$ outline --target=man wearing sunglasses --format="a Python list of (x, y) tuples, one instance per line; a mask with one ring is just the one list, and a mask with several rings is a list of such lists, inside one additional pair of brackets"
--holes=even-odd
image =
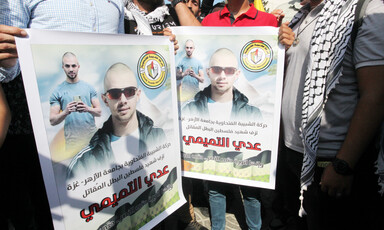
[[(228, 120), (235, 119), (249, 119), (250, 115), (256, 119), (261, 119), (261, 113), (259, 109), (248, 104), (248, 98), (234, 87), (233, 85), (238, 78), (240, 73), (236, 57), (231, 50), (222, 47), (214, 52), (210, 59), (209, 67), (207, 70), (207, 74), (211, 82), (211, 84), (202, 91), (198, 92), (194, 97), (194, 100), (185, 105), (182, 109), (182, 114), (195, 114), (205, 118), (209, 118), (222, 119)], [(218, 111), (222, 111), (220, 114), (216, 113)], [(220, 108), (224, 110), (215, 110)]]
[(145, 152), (150, 148), (165, 140), (165, 135), (162, 129), (154, 126), (153, 120), (135, 109), (140, 96), (141, 90), (137, 88), (137, 81), (134, 73), (129, 67), (122, 63), (116, 63), (107, 70), (104, 80), (104, 85), (105, 93), (101, 96), (104, 102), (111, 112), (111, 116), (93, 136), (88, 146), (78, 153), (72, 160), (68, 168), (67, 178), (80, 176), (85, 172), (105, 166), (109, 166), (116, 162), (125, 162), (128, 153), (134, 155)]
[[(195, 95), (194, 100), (187, 103), (182, 109), (182, 114), (189, 114), (213, 120), (241, 120), (246, 119), (257, 120), (262, 119), (261, 111), (257, 108), (248, 104), (248, 98), (234, 87), (233, 85), (238, 78), (240, 73), (236, 56), (229, 49), (221, 48), (214, 52), (211, 57), (207, 74), (211, 82), (209, 86)], [(233, 185), (217, 182), (208, 181), (208, 184), (212, 229), (225, 229), (226, 193), (237, 189), (237, 185)], [(243, 196), (247, 224), (250, 229), (260, 229), (261, 225), (260, 210), (260, 203), (256, 197), (257, 193), (256, 188), (240, 186)]]
[[(62, 67), (66, 75), (66, 80), (55, 88), (50, 98), (50, 122), (52, 126), (57, 125), (64, 121), (64, 131), (66, 151), (75, 154), (85, 146), (97, 129), (95, 123), (94, 116), (98, 117), (101, 116), (101, 110), (100, 103), (97, 97), (97, 93), (93, 87), (79, 78), (78, 73), (80, 66), (76, 55), (70, 52), (66, 52), (62, 58)], [(83, 127), (80, 130), (79, 127)]]

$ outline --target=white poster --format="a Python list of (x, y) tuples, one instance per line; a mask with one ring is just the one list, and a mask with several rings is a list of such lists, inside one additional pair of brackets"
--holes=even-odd
[(178, 95), (181, 129), (181, 145), (184, 176), (236, 184), (274, 189), (275, 185), (275, 180), (278, 144), (281, 100), (284, 62), (284, 48), (278, 41), (278, 28), (270, 27), (182, 27), (172, 29), (177, 36), (180, 48), (176, 57), (176, 77), (178, 81)]
[(181, 187), (179, 133), (177, 114), (176, 84), (173, 46), (167, 37), (157, 37), (59, 32), (36, 30), (28, 30), (28, 38), (17, 38), (18, 53), (40, 160), (55, 229), (128, 229), (151, 228), (181, 206), (185, 201)]

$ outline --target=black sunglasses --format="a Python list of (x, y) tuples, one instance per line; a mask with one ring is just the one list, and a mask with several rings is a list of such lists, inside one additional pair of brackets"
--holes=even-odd
[(109, 89), (104, 95), (108, 97), (109, 99), (114, 100), (120, 99), (122, 93), (127, 98), (134, 96), (136, 92), (137, 88), (135, 87), (128, 87), (126, 88), (117, 88)]
[(211, 72), (215, 74), (221, 74), (223, 70), (225, 74), (228, 75), (234, 75), (237, 70), (236, 68), (232, 67), (223, 67), (225, 68), (218, 66), (213, 66), (211, 67), (210, 68)]

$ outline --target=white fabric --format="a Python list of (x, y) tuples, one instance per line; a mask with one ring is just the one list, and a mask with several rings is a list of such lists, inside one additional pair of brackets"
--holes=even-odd
[(125, 0), (125, 18), (129, 20), (132, 20), (136, 21), (137, 25), (137, 34), (144, 35), (152, 35), (152, 31), (150, 25), (156, 22), (163, 22), (166, 15), (170, 15), (169, 11), (167, 6), (165, 5), (158, 7), (153, 11), (147, 14), (139, 9), (132, 1), (133, 0)]
[(139, 154), (139, 129), (136, 129), (133, 133), (127, 136), (120, 137), (118, 140), (111, 142), (112, 151), (113, 151), (116, 161), (117, 162), (123, 162), (131, 160), (134, 156), (138, 156)]
[(230, 120), (230, 117), (232, 109), (232, 101), (228, 101), (230, 102), (219, 103), (221, 102), (208, 103), (207, 105), (208, 105), (209, 116), (211, 120), (227, 121)]

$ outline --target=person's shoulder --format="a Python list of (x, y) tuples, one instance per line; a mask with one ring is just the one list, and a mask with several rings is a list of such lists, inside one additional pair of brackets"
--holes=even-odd
[(77, 82), (84, 86), (91, 87), (93, 87), (91, 84), (83, 80), (79, 80), (79, 82)]
[(192, 58), (191, 56), (191, 61), (192, 61), (196, 64), (200, 64), (201, 62), (199, 59), (193, 56)]
[(384, 12), (384, 1), (382, 0), (367, 0), (368, 2), (366, 6), (365, 13), (364, 12), (364, 17), (363, 19), (368, 16), (374, 16), (376, 17), (381, 16), (382, 19)]
[(382, 0), (365, 0), (368, 1), (367, 9), (372, 8), (377, 11), (381, 11), (382, 13), (384, 5), (384, 1)]
[(83, 88), (88, 91), (95, 92), (97, 91), (95, 89), (94, 86), (89, 83), (82, 80), (80, 80), (79, 83), (81, 86)]
[(54, 88), (52, 93), (54, 94), (58, 94), (60, 93), (62, 88), (65, 87), (66, 87), (67, 83), (66, 85), (66, 81), (64, 81), (59, 84)]
[(88, 145), (85, 147), (74, 156), (70, 162), (67, 169), (67, 178), (70, 178), (76, 176), (73, 174), (78, 174), (76, 173), (79, 169), (80, 168), (84, 168), (86, 164), (84, 163), (89, 160), (89, 155), (91, 154), (92, 150), (91, 146), (89, 145)]
[(276, 17), (272, 14), (264, 11), (258, 10), (258, 14), (262, 16), (267, 18), (276, 19)]
[[(184, 113), (188, 113), (192, 111), (197, 108), (197, 105), (196, 94), (193, 98), (185, 102), (185, 103), (182, 107), (181, 112), (182, 110), (182, 114)], [(198, 94), (201, 92), (196, 93)]]
[(221, 11), (220, 9), (219, 11), (218, 11), (211, 13), (204, 17), (203, 21), (200, 23), (204, 26), (214, 26), (214, 21), (215, 23), (218, 19), (219, 20), (220, 15)]
[(265, 26), (272, 26), (276, 27), (278, 26), (278, 22), (276, 16), (273, 15), (273, 14), (266, 12), (258, 10), (257, 15), (258, 13), (257, 17), (261, 18), (266, 24)]
[(239, 109), (240, 114), (242, 111), (243, 118), (250, 118), (252, 117), (256, 119), (261, 119), (262, 117), (261, 110), (257, 107), (253, 105), (250, 105), (247, 101), (247, 104), (246, 102), (240, 111)]

